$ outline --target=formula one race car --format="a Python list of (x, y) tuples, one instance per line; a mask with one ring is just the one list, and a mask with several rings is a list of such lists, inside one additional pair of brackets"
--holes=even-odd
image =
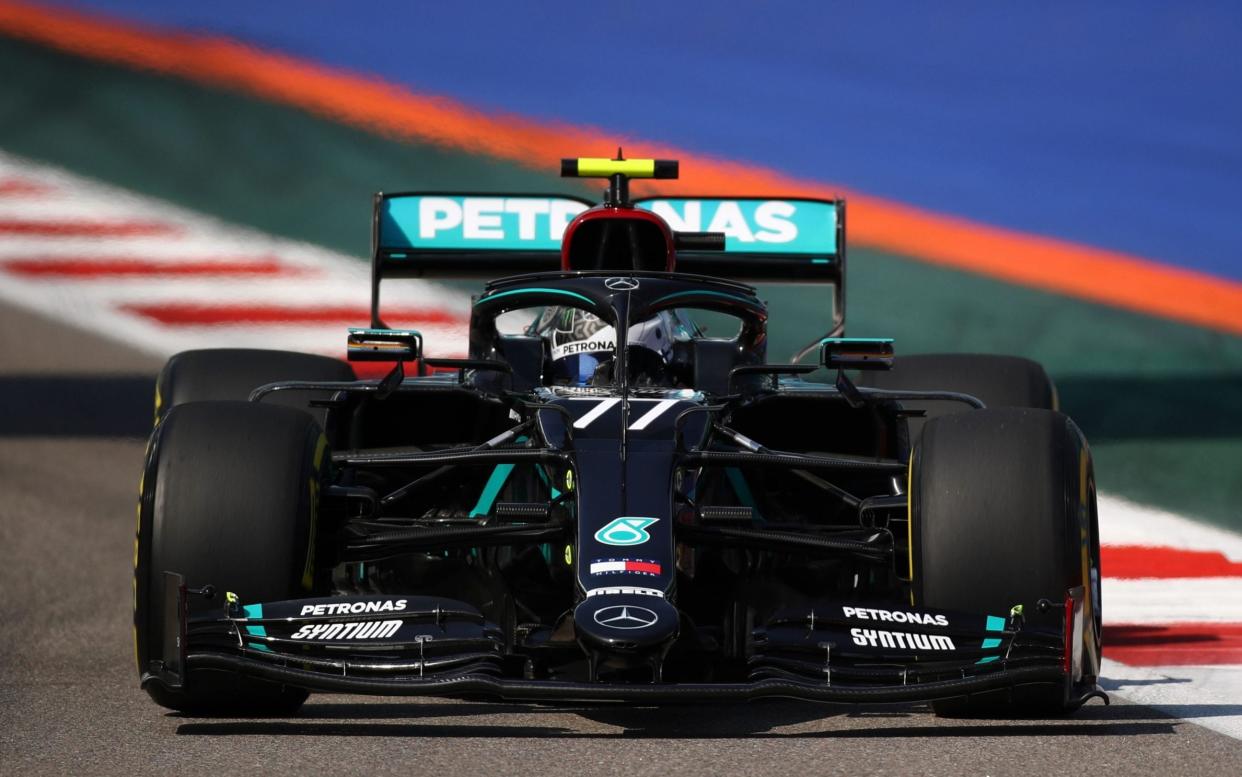
[[(374, 201), (371, 326), (348, 333), (349, 359), (393, 363), (383, 379), (359, 380), (344, 360), (274, 351), (207, 350), (173, 356), (158, 379), (156, 415), (142, 482), (135, 554), (135, 639), (141, 684), (159, 704), (176, 709), (249, 714), (293, 711), (314, 691), (540, 700), (656, 702), (788, 698), (844, 703), (930, 701), (940, 713), (1073, 710), (1099, 692), (1101, 613), (1095, 486), (1090, 450), (1073, 421), (1056, 411), (1056, 392), (1040, 365), (1021, 358), (974, 355), (894, 357), (891, 340), (844, 338), (845, 204), (841, 201), (745, 198), (630, 199), (631, 178), (676, 178), (676, 161), (623, 159), (565, 159), (562, 174), (610, 181), (602, 205), (559, 196), (380, 194)], [(466, 358), (427, 358), (419, 332), (387, 327), (380, 313), (381, 281), (402, 276), (463, 279), (500, 276), (474, 298)], [(787, 363), (767, 362), (767, 306), (745, 282), (795, 283), (831, 302), (832, 328)]]

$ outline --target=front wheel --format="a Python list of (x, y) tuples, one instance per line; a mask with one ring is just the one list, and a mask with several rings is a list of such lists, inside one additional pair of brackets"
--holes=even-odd
[[(1083, 682), (1093, 683), (1098, 671), (1100, 652), (1099, 552), (1094, 477), (1090, 451), (1080, 431), (1067, 416), (1049, 410), (1000, 408), (942, 416), (928, 421), (911, 461), (912, 581), (916, 604), (932, 608), (1006, 615), (1014, 605), (1022, 604), (1029, 626), (1060, 632), (1065, 614), (1059, 608), (1040, 615), (1035, 606), (1040, 598), (1062, 603), (1069, 588), (1084, 587)], [(1004, 693), (935, 702), (938, 714), (985, 714), (999, 711), (1044, 712), (1065, 710), (1071, 701), (1069, 683), (1023, 687)]]
[(329, 458), (325, 438), (311, 415), (291, 408), (238, 401), (208, 401), (173, 406), (151, 436), (140, 492), (139, 521), (135, 550), (134, 623), (138, 668), (145, 688), (157, 703), (176, 710), (225, 714), (275, 714), (295, 711), (308, 696), (305, 691), (219, 672), (198, 670), (187, 673), (185, 689), (171, 690), (155, 679), (150, 663), (162, 654), (164, 571), (180, 573), (188, 587), (214, 586), (219, 592), (234, 591), (247, 603), (284, 600), (313, 593), (316, 587), (315, 536), (318, 496)]

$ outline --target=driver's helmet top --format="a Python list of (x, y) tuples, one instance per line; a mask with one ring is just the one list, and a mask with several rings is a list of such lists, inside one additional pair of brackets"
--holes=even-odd
[[(549, 341), (551, 351), (553, 384), (579, 386), (589, 385), (603, 373), (611, 379), (610, 366), (615, 355), (616, 343), (615, 329), (593, 313), (571, 307), (552, 307), (546, 308), (534, 327), (534, 332)], [(629, 356), (632, 361), (641, 362), (647, 381), (658, 380), (665, 364), (672, 352), (671, 329), (664, 313), (631, 326), (628, 333)]]

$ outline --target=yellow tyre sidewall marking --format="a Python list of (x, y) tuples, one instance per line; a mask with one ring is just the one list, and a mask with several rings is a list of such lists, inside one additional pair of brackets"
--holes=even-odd
[(914, 606), (914, 557), (913, 534), (913, 492), (912, 487), (915, 456), (915, 451), (912, 449), (908, 465), (907, 476), (907, 519), (908, 563), (910, 586), (910, 598), (911, 606)]
[(313, 474), (309, 481), (309, 492), (311, 512), (307, 553), (301, 583), (303, 589), (309, 591), (313, 589), (314, 583), (314, 572), (315, 546), (317, 535), (319, 479), (327, 446), (326, 436), (321, 433), (318, 438), (313, 459)]

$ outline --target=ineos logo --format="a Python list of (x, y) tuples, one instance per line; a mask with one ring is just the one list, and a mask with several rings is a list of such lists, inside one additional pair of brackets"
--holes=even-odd
[(608, 289), (616, 291), (631, 291), (640, 287), (640, 281), (634, 278), (622, 277), (610, 277), (605, 280), (604, 284)]
[(629, 605), (615, 605), (596, 610), (593, 617), (596, 623), (608, 627), (618, 629), (638, 629), (653, 626), (658, 620), (658, 615), (653, 611), (644, 607)]

